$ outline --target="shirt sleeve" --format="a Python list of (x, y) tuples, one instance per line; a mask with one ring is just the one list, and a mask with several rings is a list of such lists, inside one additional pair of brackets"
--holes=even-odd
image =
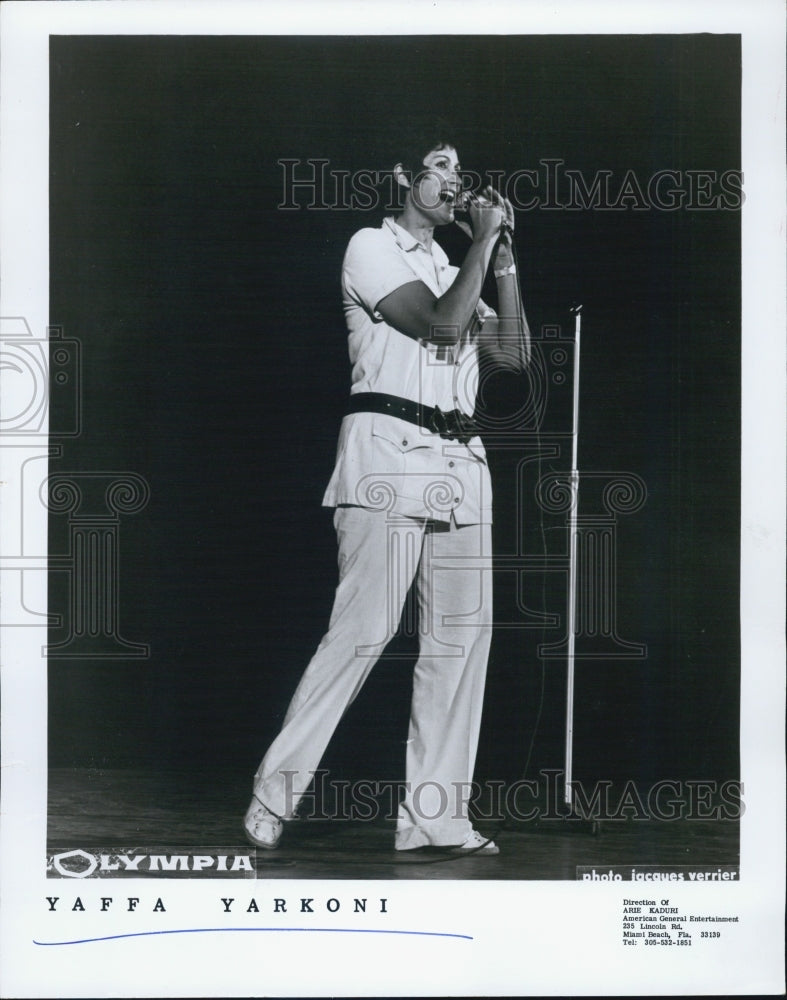
[(346, 252), (343, 265), (343, 282), (347, 297), (361, 305), (378, 320), (382, 318), (376, 308), (379, 302), (389, 294), (403, 285), (420, 279), (407, 263), (399, 248), (378, 229), (362, 229), (351, 238)]
[[(488, 305), (482, 298), (479, 298), (476, 307), (476, 316), (481, 323), (485, 322), (487, 319), (496, 318), (497, 314), (495, 310)], [(448, 264), (448, 259), (443, 253), (441, 249), (440, 251), (446, 263), (446, 270), (448, 277), (449, 285), (453, 283), (459, 273), (459, 268), (453, 265)]]

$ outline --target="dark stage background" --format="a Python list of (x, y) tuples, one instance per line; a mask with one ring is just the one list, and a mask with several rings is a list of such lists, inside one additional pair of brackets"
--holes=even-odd
[[(219, 770), (250, 778), (327, 623), (336, 576), (331, 512), (320, 507), (350, 380), (338, 283), (342, 256), (351, 232), (380, 222), (383, 211), (282, 210), (283, 158), (325, 157), (333, 170), (380, 169), (386, 125), (432, 109), (457, 123), (457, 143), (464, 166), (509, 174), (557, 158), (589, 180), (609, 170), (615, 192), (630, 169), (643, 184), (658, 170), (723, 172), (740, 168), (740, 49), (736, 36), (640, 36), (329, 38), (62, 37), (51, 41), (51, 321), (81, 343), (82, 434), (64, 439), (50, 472), (135, 472), (150, 484), (149, 504), (119, 523), (119, 629), (125, 639), (151, 645), (148, 659), (49, 659), (49, 753), (52, 767)], [(738, 621), (740, 294), (739, 212), (629, 207), (620, 211), (537, 209), (519, 213), (516, 237), (527, 313), (534, 332), (551, 323), (572, 332), (571, 305), (583, 303), (580, 466), (584, 472), (634, 472), (648, 486), (645, 506), (617, 523), (617, 629), (622, 639), (647, 644), (647, 657), (577, 661), (575, 776), (584, 780), (732, 779), (738, 775), (739, 653)], [(539, 661), (536, 644), (561, 639), (561, 624), (534, 629), (530, 612), (543, 608), (563, 616), (565, 574), (521, 577), (528, 613), (517, 606), (516, 574), (496, 573), (497, 618), (526, 628), (500, 628), (493, 640), (477, 777), (509, 780), (563, 765), (564, 661)], [(376, 669), (340, 727), (324, 762), (336, 777), (402, 778), (413, 642), (403, 635)], [(501, 555), (565, 548), (564, 521), (541, 519), (533, 497), (534, 463), (516, 480), (522, 454), (514, 434), (505, 447), (489, 446), (496, 493), (496, 548)], [(528, 380), (499, 377), (486, 393), (500, 412), (514, 411), (528, 391)], [(68, 573), (51, 573), (50, 610), (66, 616), (52, 643), (68, 635)], [(68, 519), (50, 515), (51, 552), (67, 551)], [(466, 246), (460, 233), (437, 234), (454, 257)], [(53, 391), (52, 428), (57, 431), (62, 398)], [(565, 449), (551, 468), (568, 469)]]

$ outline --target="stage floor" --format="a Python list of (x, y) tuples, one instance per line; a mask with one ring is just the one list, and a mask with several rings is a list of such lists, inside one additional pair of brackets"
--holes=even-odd
[(669, 822), (637, 819), (603, 820), (597, 824), (558, 819), (504, 825), (490, 821), (476, 823), (481, 832), (494, 838), (500, 849), (499, 856), (450, 857), (435, 851), (396, 852), (393, 848), (394, 821), (302, 820), (289, 823), (276, 851), (255, 850), (243, 840), (241, 821), (249, 798), (250, 782), (218, 776), (120, 770), (74, 769), (49, 771), (48, 852), (55, 853), (79, 848), (176, 854), (183, 848), (193, 853), (255, 854), (256, 877), (270, 879), (447, 879), (518, 880), (575, 880), (580, 867), (603, 873), (620, 866), (635, 866), (638, 870), (687, 869), (712, 872), (739, 865), (739, 827), (734, 821), (681, 819)]

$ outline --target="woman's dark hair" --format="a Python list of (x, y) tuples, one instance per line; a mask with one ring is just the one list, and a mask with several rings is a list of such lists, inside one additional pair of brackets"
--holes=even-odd
[(463, 167), (467, 168), (478, 155), (474, 152), (479, 140), (477, 124), (472, 123), (456, 126), (444, 116), (428, 113), (402, 111), (401, 116), (391, 119), (381, 120), (376, 128), (350, 129), (344, 136), (351, 141), (351, 160), (357, 170), (368, 171), (376, 177), (380, 205), (387, 211), (400, 208), (406, 192), (393, 179), (393, 168), (400, 162), (411, 183), (424, 170), (423, 159), (429, 151), (450, 146), (458, 151)]
[(374, 159), (374, 164), (369, 164), (377, 173), (381, 197), (387, 201), (393, 197), (393, 202), (385, 205), (389, 211), (402, 205), (405, 192), (393, 179), (393, 168), (400, 163), (411, 184), (424, 170), (423, 159), (431, 150), (447, 147), (456, 148), (459, 142), (452, 125), (446, 118), (432, 115), (416, 115), (408, 114), (393, 122), (389, 121), (381, 125), (375, 137), (365, 136), (366, 147)]
[(389, 157), (389, 162), (382, 165), (391, 170), (396, 163), (401, 163), (411, 182), (423, 171), (423, 159), (430, 151), (447, 147), (457, 148), (457, 140), (453, 126), (445, 118), (427, 118), (420, 120), (409, 120), (392, 129), (386, 147)]

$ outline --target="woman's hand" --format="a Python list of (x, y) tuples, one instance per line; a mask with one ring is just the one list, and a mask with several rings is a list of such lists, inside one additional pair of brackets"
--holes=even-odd
[(482, 242), (496, 240), (505, 226), (507, 219), (505, 200), (490, 187), (486, 187), (480, 196), (469, 194), (468, 209), (473, 239)]

